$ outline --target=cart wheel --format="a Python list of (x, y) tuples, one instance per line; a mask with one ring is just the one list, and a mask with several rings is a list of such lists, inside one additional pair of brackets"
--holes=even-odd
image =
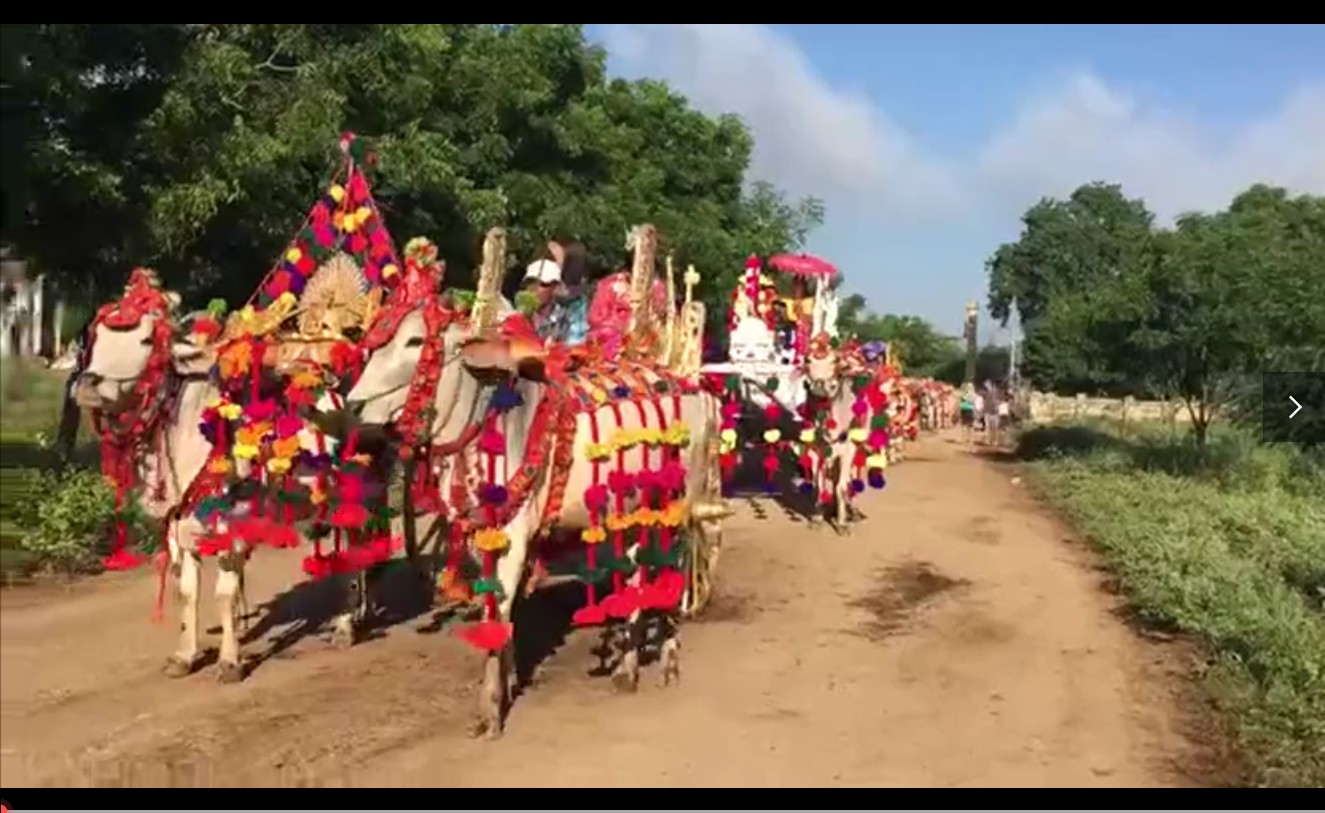
[(687, 586), (682, 606), (682, 615), (687, 618), (697, 617), (707, 605), (712, 595), (713, 585), (712, 577), (715, 570), (721, 546), (721, 526), (712, 522), (696, 522), (693, 526), (693, 542), (687, 556), (686, 574), (687, 578)]

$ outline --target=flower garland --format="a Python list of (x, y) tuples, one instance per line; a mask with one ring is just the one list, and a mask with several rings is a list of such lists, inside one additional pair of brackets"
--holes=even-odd
[[(801, 416), (805, 426), (798, 439), (798, 461), (803, 477), (801, 490), (813, 494), (819, 470), (831, 458), (833, 440), (849, 440), (854, 446), (850, 460), (842, 463), (851, 466), (853, 474), (847, 499), (852, 499), (867, 488), (882, 489), (887, 485), (884, 473), (888, 460), (886, 451), (890, 445), (887, 393), (876, 378), (861, 373), (842, 383), (851, 385), (854, 397), (851, 407), (852, 415), (848, 427), (839, 427), (832, 413), (832, 402), (824, 398), (807, 398), (801, 409)], [(834, 352), (828, 337), (821, 334), (811, 344), (811, 355), (820, 358)], [(844, 374), (850, 365), (850, 346), (838, 350), (839, 368)], [(817, 495), (820, 505), (829, 505), (835, 499), (831, 489), (824, 489)]]
[[(681, 394), (671, 394), (672, 418), (668, 419), (661, 399), (646, 391), (637, 393), (623, 383), (613, 392), (619, 399), (607, 404), (617, 427), (604, 443), (597, 409), (588, 410), (590, 441), (582, 451), (592, 467), (592, 483), (582, 496), (591, 522), (580, 537), (586, 545), (586, 561), (580, 577), (586, 584), (587, 602), (572, 618), (576, 626), (596, 625), (610, 619), (623, 620), (639, 610), (672, 610), (680, 603), (686, 583), (680, 567), (685, 548), (677, 532), (688, 520), (688, 506), (684, 499), (686, 472), (681, 452), (690, 442), (690, 430), (681, 420)], [(640, 426), (627, 426), (622, 409), (629, 404), (637, 410)], [(642, 463), (637, 469), (626, 465), (627, 451), (641, 449)], [(600, 601), (597, 594), (598, 585), (610, 576), (612, 590)], [(633, 563), (626, 552), (632, 535), (637, 551)], [(611, 540), (610, 556), (600, 557), (599, 546)], [(627, 585), (627, 574), (635, 574), (635, 585)]]
[[(115, 490), (114, 527), (110, 553), (101, 561), (107, 570), (125, 570), (139, 566), (146, 559), (129, 551), (127, 529), (124, 514), (139, 478), (139, 460), (149, 452), (150, 438), (160, 430), (161, 419), (170, 413), (170, 403), (177, 393), (176, 382), (171, 374), (171, 347), (173, 339), (172, 304), (161, 290), (154, 271), (140, 267), (132, 271), (123, 296), (118, 300), (101, 307), (94, 318), (91, 333), (93, 340), (99, 325), (121, 330), (136, 328), (146, 317), (154, 320), (150, 337), (151, 349), (145, 368), (136, 380), (125, 410), (112, 414), (94, 410), (92, 416), (93, 424), (100, 437), (102, 473)], [(159, 490), (165, 487), (162, 479), (157, 486)], [(166, 466), (157, 469), (164, 474)]]
[(740, 394), (741, 390), (741, 379), (739, 375), (710, 374), (703, 377), (703, 388), (720, 399), (719, 454), (719, 468), (721, 481), (725, 492), (730, 485), (739, 462), (739, 433), (738, 428), (742, 410)]
[[(511, 543), (504, 529), (532, 496), (548, 470), (550, 451), (556, 448), (555, 435), (565, 424), (563, 416), (568, 401), (552, 387), (545, 388), (530, 422), (523, 458), (512, 474), (502, 422), (505, 415), (524, 403), (511, 378), (500, 383), (490, 402), (474, 452), (478, 455), (479, 483), (471, 494), (459, 477), (454, 479), (451, 503), (452, 529), (440, 589), (458, 597), (470, 593), (483, 598), (484, 620), (458, 629), (458, 636), (475, 647), (490, 652), (501, 648), (510, 640), (511, 624), (498, 618), (498, 606), (502, 597), (496, 573), (497, 561)], [(479, 573), (472, 585), (465, 585), (465, 558), (471, 547), (479, 554)]]
[(438, 260), (438, 248), (426, 238), (415, 237), (406, 244), (405, 272), (400, 282), (393, 290), (361, 343), (362, 352), (367, 353), (378, 349), (392, 340), (405, 316), (421, 309), (425, 325), (425, 338), (418, 366), (412, 379), (403, 410), (395, 425), (402, 441), (399, 448), (401, 456), (408, 459), (430, 444), (435, 413), (435, 398), (444, 363), (445, 332), (460, 316), (444, 305), (437, 292), (444, 275), (444, 265)]

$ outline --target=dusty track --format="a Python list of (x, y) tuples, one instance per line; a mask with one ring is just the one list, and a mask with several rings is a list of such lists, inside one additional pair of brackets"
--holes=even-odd
[[(784, 786), (1167, 786), (1202, 782), (1190, 768), (1205, 761), (1186, 735), (1182, 653), (1138, 638), (1120, 620), (1088, 556), (997, 467), (974, 458), (950, 439), (928, 438), (894, 471), (888, 492), (863, 500), (868, 519), (847, 539), (808, 531), (771, 503), (732, 520), (719, 576), (720, 591), (706, 620), (685, 627), (681, 687), (659, 689), (650, 670), (637, 696), (616, 696), (605, 679), (592, 677), (594, 636), (576, 633), (544, 661), (537, 683), (515, 702), (505, 740), (491, 744), (466, 738), (479, 666), (469, 649), (446, 634), (427, 634), (427, 615), (399, 623), (348, 653), (333, 650), (312, 634), (262, 662), (242, 686), (218, 686), (208, 670), (178, 682), (161, 677), (160, 667), (173, 644), (173, 626), (148, 623), (156, 582), (147, 574), (110, 575), (75, 587), (9, 589), (0, 600), (0, 786), (113, 785)], [(296, 582), (297, 557), (263, 554), (250, 571), (254, 604)], [(261, 655), (296, 623), (285, 621), (245, 649)]]

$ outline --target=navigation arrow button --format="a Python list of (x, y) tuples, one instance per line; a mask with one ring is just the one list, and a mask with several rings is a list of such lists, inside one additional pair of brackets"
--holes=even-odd
[(1295, 407), (1288, 417), (1291, 419), (1303, 408), (1301, 404), (1291, 395), (1287, 398), (1293, 403)]

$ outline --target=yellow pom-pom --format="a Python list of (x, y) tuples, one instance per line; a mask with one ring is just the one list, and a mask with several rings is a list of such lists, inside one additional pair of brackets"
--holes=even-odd
[(302, 257), (302, 251), (297, 247), (290, 247), (285, 254), (286, 261), (293, 263), (298, 262)]
[(230, 473), (232, 466), (229, 460), (225, 458), (218, 457), (211, 460), (208, 465), (210, 473), (222, 475)]
[(676, 446), (683, 446), (688, 444), (690, 440), (690, 431), (687, 425), (678, 422), (670, 425), (662, 432), (662, 442), (669, 445)]
[(242, 414), (242, 407), (233, 403), (226, 403), (218, 407), (218, 412), (226, 421), (233, 421), (238, 419)]
[(267, 470), (274, 474), (283, 474), (287, 472), (291, 469), (292, 464), (290, 459), (277, 457), (269, 459), (266, 464)]
[(498, 528), (484, 528), (476, 532), (474, 536), (474, 545), (480, 550), (486, 552), (500, 552), (508, 547), (509, 541), (505, 532)]
[(596, 388), (592, 392), (591, 396), (596, 403), (601, 404), (605, 403), (608, 397), (607, 392), (601, 389)]
[(731, 444), (735, 444), (737, 440), (737, 432), (733, 429), (722, 429), (720, 436), (721, 440), (725, 443)]
[(688, 517), (689, 503), (683, 499), (670, 504), (660, 512), (660, 520), (663, 525), (670, 527), (677, 527), (685, 523)]
[(881, 469), (887, 467), (887, 455), (880, 453), (867, 456), (866, 463), (867, 468), (877, 468)]
[(384, 279), (388, 279), (395, 276), (398, 272), (397, 266), (393, 263), (389, 263), (382, 268), (381, 274)]
[(332, 184), (328, 190), (328, 193), (333, 200), (338, 203), (342, 201), (344, 198), (346, 191), (340, 184)]
[(869, 430), (862, 427), (857, 427), (849, 430), (848, 435), (849, 440), (856, 443), (863, 443), (869, 438)]
[(603, 528), (599, 526), (595, 526), (587, 529), (582, 532), (581, 538), (584, 543), (594, 545), (604, 542), (606, 538), (606, 534)]
[(766, 442), (771, 444), (776, 443), (781, 439), (781, 432), (777, 429), (767, 429), (764, 433), (763, 437)]
[(238, 459), (253, 459), (259, 456), (259, 449), (256, 445), (244, 443), (238, 443), (233, 446), (232, 451), (233, 456)]
[(372, 217), (373, 213), (369, 207), (365, 206), (361, 206), (354, 212), (355, 220), (361, 225), (367, 222)]
[(809, 444), (814, 442), (816, 438), (816, 432), (814, 428), (800, 430), (799, 440), (803, 443)]

